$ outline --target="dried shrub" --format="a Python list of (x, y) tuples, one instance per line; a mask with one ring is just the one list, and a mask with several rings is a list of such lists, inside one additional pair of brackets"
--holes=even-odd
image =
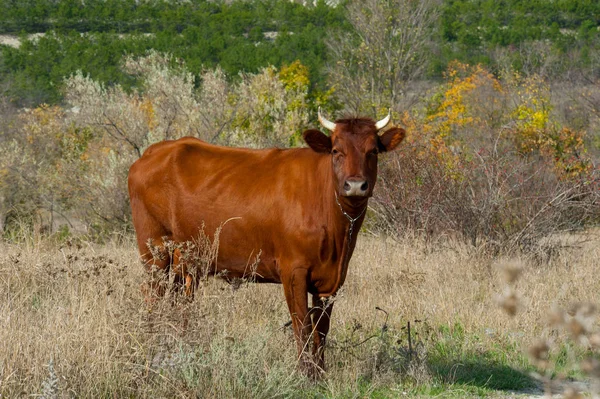
[(381, 178), (372, 209), (378, 216), (375, 226), (401, 236), (414, 230), (431, 238), (446, 234), (462, 236), (474, 245), (485, 244), (495, 249), (532, 249), (544, 238), (557, 232), (577, 230), (600, 220), (599, 171), (594, 168), (584, 145), (584, 133), (559, 124), (553, 117), (544, 81), (528, 77), (525, 82), (518, 77), (500, 80), (482, 68), (453, 64), (447, 73), (445, 85), (429, 97), (423, 108), (400, 116), (409, 133), (404, 151), (390, 155), (382, 165), (380, 174)]
[(0, 145), (4, 155), (0, 161), (0, 214), (5, 231), (10, 231), (23, 223), (39, 233), (52, 228), (59, 220), (72, 226), (72, 222), (64, 213), (76, 207), (76, 202), (83, 192), (76, 177), (85, 171), (86, 157), (85, 153), (92, 137), (90, 129), (83, 129), (64, 123), (64, 111), (58, 107), (42, 106), (32, 110), (26, 109), (18, 115), (18, 123), (13, 134), (8, 136)]
[(101, 238), (112, 232), (131, 228), (127, 189), (127, 176), (130, 165), (152, 144), (164, 140), (193, 136), (210, 142), (253, 147), (295, 145), (308, 119), (308, 70), (298, 62), (284, 67), (279, 71), (272, 67), (266, 68), (256, 74), (242, 74), (236, 83), (231, 83), (220, 69), (201, 71), (198, 81), (181, 61), (167, 55), (151, 52), (144, 58), (124, 58), (123, 69), (140, 82), (140, 88), (129, 92), (118, 85), (107, 87), (78, 72), (65, 80), (67, 108), (42, 106), (33, 110), (22, 110), (18, 116), (19, 124), (0, 141), (0, 149), (5, 156), (0, 161), (0, 227), (8, 231), (23, 223), (42, 232), (56, 232), (61, 224), (66, 224), (69, 230), (84, 231)]
[(298, 144), (302, 128), (308, 124), (308, 111), (307, 96), (309, 83), (308, 78), (308, 70), (299, 63), (299, 61), (287, 66), (283, 67), (279, 73), (274, 67), (269, 67), (254, 75), (242, 74), (242, 81), (235, 89), (232, 100), (235, 110), (235, 117), (229, 128), (224, 129), (221, 140), (228, 144), (239, 146), (260, 148), (273, 146), (282, 147)]
[(436, 0), (419, 1), (395, 0), (384, 2), (373, 0), (347, 1), (348, 22), (352, 25), (353, 32), (344, 31), (333, 35), (327, 41), (332, 60), (328, 73), (329, 82), (335, 89), (335, 96), (348, 112), (370, 114), (403, 100), (409, 90), (410, 84), (422, 77), (427, 68), (434, 45), (432, 39), (440, 12), (440, 2)]

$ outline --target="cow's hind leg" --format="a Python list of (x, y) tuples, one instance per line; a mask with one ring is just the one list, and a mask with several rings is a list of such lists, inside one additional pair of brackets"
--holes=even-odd
[(149, 238), (143, 243), (138, 243), (142, 261), (148, 275), (148, 279), (141, 287), (147, 302), (153, 302), (157, 299), (164, 296), (168, 285), (170, 264), (171, 264), (171, 255), (162, 238)]
[(175, 280), (174, 289), (179, 289), (183, 285), (185, 295), (189, 299), (193, 299), (194, 289), (195, 291), (196, 285), (195, 276), (188, 270), (189, 266), (184, 260), (182, 255), (181, 248), (175, 248), (173, 252), (172, 259), (172, 271), (175, 276)]
[(132, 206), (133, 214), (133, 222), (136, 230), (138, 247), (141, 259), (148, 275), (148, 279), (142, 286), (142, 290), (144, 294), (146, 301), (150, 303), (161, 297), (165, 294), (168, 282), (169, 270), (171, 263), (171, 252), (167, 243), (170, 240), (168, 231), (147, 212), (143, 206)]

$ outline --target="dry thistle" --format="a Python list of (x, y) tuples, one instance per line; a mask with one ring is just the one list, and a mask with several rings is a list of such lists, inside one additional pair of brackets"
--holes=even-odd
[(549, 343), (545, 340), (540, 340), (531, 346), (528, 351), (530, 357), (537, 366), (544, 369), (548, 367), (549, 355), (550, 348)]
[(568, 311), (569, 315), (573, 316), (577, 315), (581, 315), (584, 317), (594, 317), (596, 312), (596, 306), (591, 303), (581, 302), (583, 303), (576, 303), (572, 304)]
[(507, 288), (503, 294), (498, 298), (498, 304), (507, 314), (511, 316), (515, 316), (517, 311), (520, 306), (520, 297), (517, 292), (510, 288)]
[(553, 309), (549, 311), (548, 316), (548, 325), (552, 327), (563, 327), (566, 322), (567, 316), (564, 310), (561, 309), (557, 307), (553, 307)]
[(582, 361), (580, 365), (581, 369), (589, 376), (596, 379), (600, 379), (600, 362), (598, 359), (594, 358), (587, 358)]
[(572, 387), (567, 387), (569, 388), (566, 388), (563, 394), (563, 398), (566, 399), (583, 399), (584, 395), (579, 392), (579, 391)]
[(511, 284), (515, 283), (518, 278), (522, 272), (523, 268), (521, 262), (518, 260), (511, 260), (504, 263), (500, 264), (500, 267), (502, 271), (503, 278), (505, 282)]
[(592, 334), (589, 338), (589, 341), (590, 345), (594, 348), (600, 348), (600, 333), (594, 333), (596, 334)]
[(588, 341), (586, 337), (593, 331), (593, 326), (595, 319), (596, 308), (593, 304), (585, 303), (580, 303), (572, 306), (567, 313), (572, 317), (566, 322), (566, 328), (572, 335), (573, 339), (586, 342)]
[(163, 249), (160, 245), (155, 245), (151, 239), (148, 239), (146, 243), (146, 247), (147, 246), (150, 253), (155, 261), (159, 261), (163, 260), (167, 257), (166, 256)]
[(583, 324), (582, 320), (581, 320), (576, 317), (572, 317), (566, 325), (568, 330), (571, 334), (573, 339), (577, 340), (578, 339), (585, 335), (586, 331), (585, 325)]

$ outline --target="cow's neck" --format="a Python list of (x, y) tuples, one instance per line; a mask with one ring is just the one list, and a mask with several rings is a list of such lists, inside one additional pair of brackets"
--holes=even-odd
[(359, 228), (362, 221), (362, 218), (366, 211), (367, 207), (367, 199), (356, 201), (352, 201), (349, 205), (346, 202), (346, 206), (342, 205), (344, 198), (340, 199), (336, 191), (334, 191), (335, 196), (335, 200), (342, 215), (347, 219), (348, 223), (348, 246), (352, 241), (354, 236), (354, 232)]
[(326, 297), (335, 294), (344, 282), (346, 277), (349, 262), (353, 252), (356, 242), (357, 236), (365, 216), (368, 200), (368, 198), (359, 199), (344, 197), (338, 195), (332, 183), (323, 194), (323, 198), (327, 203), (326, 207), (330, 210), (330, 222), (329, 229), (334, 238), (334, 244), (336, 248), (337, 257), (335, 267), (337, 268), (336, 281), (330, 291), (319, 293), (320, 297)]
[(356, 220), (360, 218), (366, 211), (367, 206), (368, 202), (368, 198), (354, 198), (350, 199), (347, 197), (339, 196), (335, 190), (333, 190), (335, 201), (342, 214), (349, 220)]

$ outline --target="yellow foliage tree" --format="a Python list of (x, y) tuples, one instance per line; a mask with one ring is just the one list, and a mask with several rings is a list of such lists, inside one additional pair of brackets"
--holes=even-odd
[(518, 151), (524, 156), (531, 154), (539, 154), (551, 160), (561, 177), (570, 178), (581, 176), (591, 170), (591, 163), (587, 156), (584, 142), (585, 132), (576, 130), (562, 125), (553, 117), (549, 85), (540, 77), (535, 75), (521, 80), (517, 74), (515, 81), (517, 85), (516, 91), (517, 105), (511, 115), (514, 121), (514, 127), (512, 131), (512, 136)]

